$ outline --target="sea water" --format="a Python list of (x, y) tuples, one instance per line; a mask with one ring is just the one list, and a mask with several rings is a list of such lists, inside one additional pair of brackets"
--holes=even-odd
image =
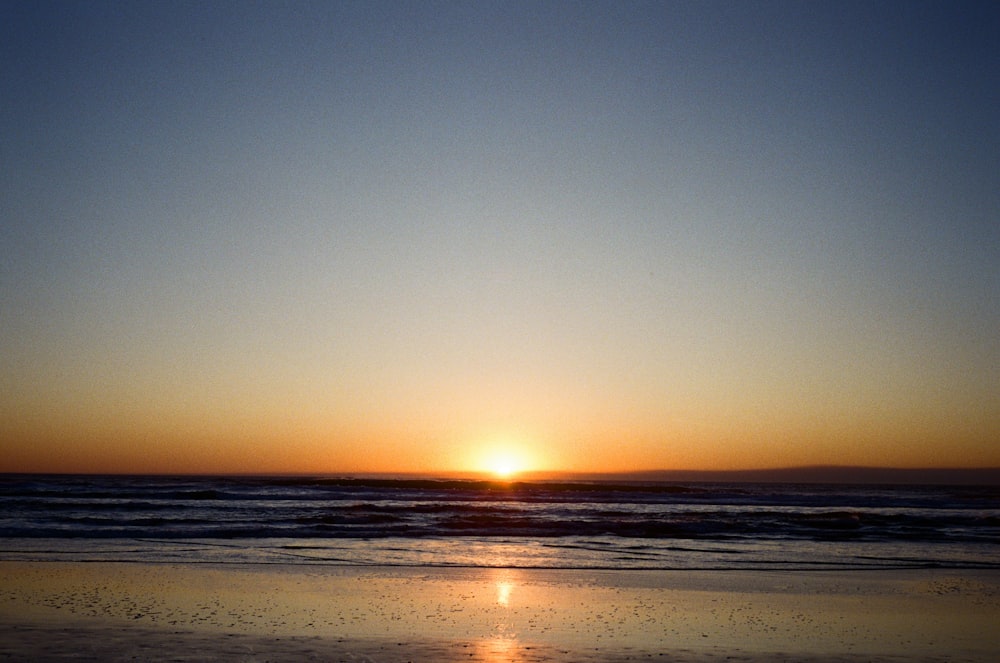
[(801, 569), (1000, 568), (1000, 491), (996, 487), (742, 483), (673, 483), (614, 480), (506, 482), (364, 477), (197, 477), (0, 475), (0, 560), (125, 561), (205, 563), (251, 563), (601, 569)]

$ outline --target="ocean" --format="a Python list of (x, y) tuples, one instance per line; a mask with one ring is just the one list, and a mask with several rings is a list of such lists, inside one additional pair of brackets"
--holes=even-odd
[(510, 482), (358, 477), (230, 477), (70, 476), (0, 475), (0, 560), (295, 564), (437, 567), (612, 569), (842, 569), (945, 568), (1000, 569), (1000, 489), (994, 486), (947, 486), (657, 482), (615, 480)]

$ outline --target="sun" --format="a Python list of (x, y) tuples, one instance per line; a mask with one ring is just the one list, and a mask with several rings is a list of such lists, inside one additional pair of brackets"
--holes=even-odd
[(494, 432), (469, 436), (464, 463), (464, 471), (496, 481), (511, 482), (528, 472), (533, 476), (545, 465), (537, 437), (530, 434), (518, 432)]
[(500, 480), (510, 480), (520, 473), (528, 469), (528, 462), (526, 454), (516, 447), (504, 445), (487, 450), (482, 456), (480, 467), (482, 471)]
[(499, 478), (504, 479), (510, 478), (518, 471), (518, 467), (513, 458), (501, 455), (491, 460), (491, 472)]

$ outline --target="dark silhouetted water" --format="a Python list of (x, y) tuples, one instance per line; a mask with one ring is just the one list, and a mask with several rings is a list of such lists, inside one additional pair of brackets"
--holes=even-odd
[(896, 486), (795, 484), (602, 482), (538, 482), (505, 484), (483, 481), (352, 478), (238, 477), (0, 476), (0, 559), (286, 563), (309, 564), (641, 569), (818, 568), (844, 569), (914, 567), (1000, 568), (1000, 491), (996, 487)]

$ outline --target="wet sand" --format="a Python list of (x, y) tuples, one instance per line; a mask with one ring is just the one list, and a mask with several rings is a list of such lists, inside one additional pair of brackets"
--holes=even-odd
[(343, 661), (395, 662), (402, 661), (709, 661), (1000, 661), (1000, 577), (999, 572), (939, 570), (831, 572), (575, 571), (500, 569), (450, 569), (314, 566), (0, 562), (0, 660)]

